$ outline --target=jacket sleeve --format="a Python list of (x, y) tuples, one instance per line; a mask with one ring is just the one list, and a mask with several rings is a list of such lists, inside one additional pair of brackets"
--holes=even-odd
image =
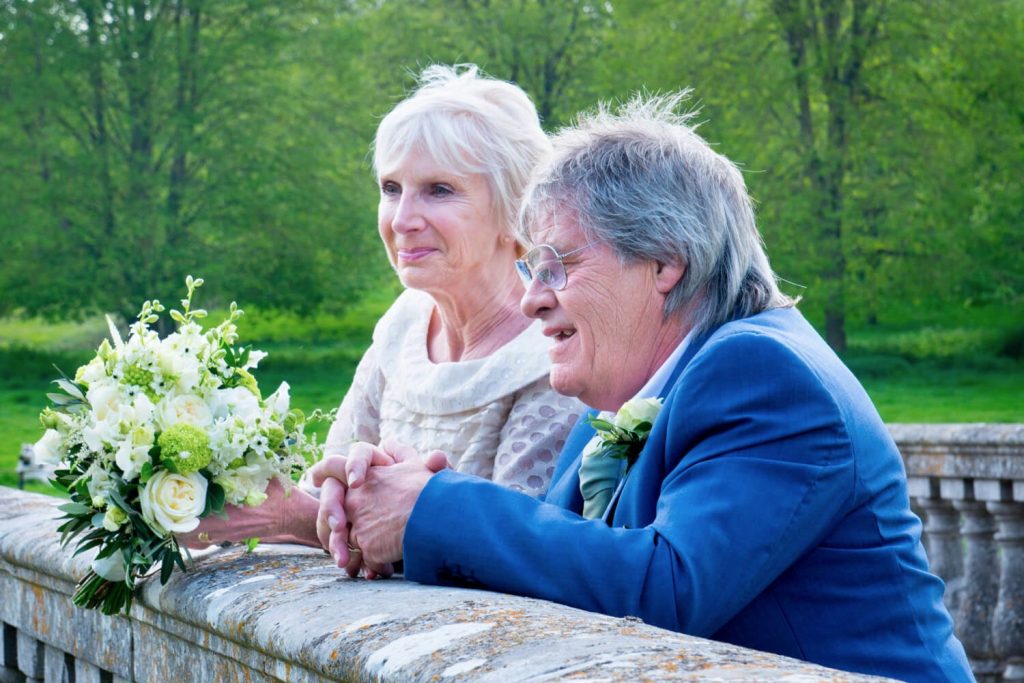
[(844, 415), (826, 381), (797, 352), (770, 336), (746, 332), (711, 339), (681, 374), (624, 489), (612, 526), (472, 478), (444, 471), (432, 478), (416, 503), (404, 539), (406, 577), (423, 583), (466, 584), (544, 599), (615, 616), (635, 615), (650, 624), (708, 637), (739, 612), (805, 552), (816, 545), (852, 501), (855, 477)]

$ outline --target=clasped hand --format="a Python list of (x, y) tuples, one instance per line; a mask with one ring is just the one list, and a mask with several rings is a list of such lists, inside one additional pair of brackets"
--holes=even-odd
[(411, 446), (387, 438), (378, 446), (359, 441), (350, 448), (347, 456), (327, 456), (310, 470), (313, 483), (321, 488), (316, 530), (321, 544), (333, 557), (338, 566), (344, 568), (352, 578), (363, 569), (367, 578), (392, 575), (394, 562), (401, 559), (405, 527), (419, 494), (433, 474), (449, 466), (444, 452), (434, 451), (422, 460)]

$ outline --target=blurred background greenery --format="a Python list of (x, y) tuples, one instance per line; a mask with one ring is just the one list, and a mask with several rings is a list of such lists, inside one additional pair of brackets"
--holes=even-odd
[(773, 265), (808, 316), (860, 377), (888, 421), (1024, 421), (1024, 86), (1024, 0), (815, 0), (505, 0), (0, 0), (0, 452), (0, 471), (11, 471), (19, 444), (38, 438), (37, 415), (55, 363), (72, 372), (104, 335), (103, 312), (131, 318), (145, 298), (178, 299), (187, 272), (206, 278), (199, 302), (212, 310), (236, 299), (250, 313), (242, 329), (245, 339), (271, 352), (258, 377), (265, 387), (287, 378), (300, 407), (332, 406), (340, 400), (376, 318), (398, 291), (375, 234), (376, 192), (367, 153), (378, 119), (412, 87), (414, 74), (429, 63), (475, 62), (491, 75), (516, 81), (532, 95), (549, 130), (570, 122), (574, 112), (633, 92), (692, 88), (703, 135), (745, 170)]

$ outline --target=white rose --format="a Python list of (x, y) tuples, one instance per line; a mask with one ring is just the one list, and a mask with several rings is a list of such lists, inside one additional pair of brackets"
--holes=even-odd
[(61, 436), (55, 429), (47, 429), (42, 437), (33, 447), (35, 462), (39, 463), (56, 464), (60, 459)]
[(627, 430), (635, 430), (638, 425), (644, 422), (654, 423), (661, 409), (662, 403), (660, 398), (637, 398), (626, 402), (617, 413), (614, 420), (614, 425)]
[(144, 519), (159, 533), (190, 532), (199, 525), (199, 515), (204, 511), (207, 489), (207, 481), (200, 473), (178, 474), (163, 469), (152, 476), (140, 493), (140, 504)]
[(111, 413), (117, 413), (120, 406), (121, 400), (117, 384), (111, 381), (104, 381), (91, 384), (86, 394), (86, 398), (98, 423), (107, 420)]
[(95, 573), (108, 581), (116, 583), (125, 580), (124, 559), (121, 552), (116, 552), (106, 558), (94, 560), (92, 564), (92, 568)]
[(172, 397), (166, 397), (161, 400), (156, 409), (156, 420), (161, 432), (181, 422), (206, 430), (212, 423), (213, 417), (205, 402), (197, 396), (189, 394)]
[(90, 361), (87, 365), (82, 368), (81, 374), (81, 378), (86, 384), (90, 386), (107, 378), (106, 368), (103, 359), (97, 356)]

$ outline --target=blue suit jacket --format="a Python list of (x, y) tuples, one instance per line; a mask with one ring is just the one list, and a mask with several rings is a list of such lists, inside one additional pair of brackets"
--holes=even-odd
[(635, 615), (650, 624), (845, 669), (911, 680), (973, 680), (967, 660), (942, 601), (943, 583), (929, 571), (920, 539), (921, 523), (910, 510), (902, 461), (895, 445), (862, 387), (796, 309), (779, 309), (729, 323), (690, 344), (665, 390), (665, 405), (620, 495), (610, 524), (582, 518), (578, 474), (580, 452), (594, 431), (581, 419), (564, 448), (544, 502), (450, 470), (434, 476), (419, 497), (406, 528), (404, 544), (405, 576), (423, 583), (476, 586), (545, 599), (610, 615)]

